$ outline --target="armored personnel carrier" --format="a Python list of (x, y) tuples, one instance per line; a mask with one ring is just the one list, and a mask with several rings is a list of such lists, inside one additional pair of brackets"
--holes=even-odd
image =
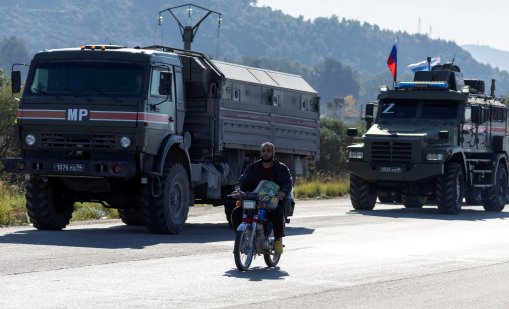
[[(350, 195), (353, 208), (357, 210), (373, 210), (377, 197), (384, 202), (401, 202), (406, 208), (421, 208), (429, 199), (436, 203), (439, 212), (445, 214), (456, 214), (460, 212), (465, 199), (467, 204), (481, 203), (486, 211), (502, 211), (505, 207), (508, 183), (508, 158), (509, 146), (507, 132), (507, 107), (494, 96), (495, 84), (492, 79), (490, 95), (486, 95), (484, 80), (464, 79), (459, 67), (452, 64), (436, 65), (429, 71), (416, 72), (413, 81), (394, 83), (394, 90), (383, 86), (376, 101), (368, 103), (366, 109), (367, 132), (362, 136), (362, 142), (348, 146), (348, 160), (347, 167), (350, 174)], [(348, 129), (348, 136), (357, 136), (357, 129)]]

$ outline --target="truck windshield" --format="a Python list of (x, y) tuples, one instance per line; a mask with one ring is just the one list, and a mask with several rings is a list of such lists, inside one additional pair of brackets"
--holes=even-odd
[(29, 95), (53, 95), (98, 96), (118, 96), (127, 97), (140, 96), (142, 87), (144, 67), (140, 65), (128, 63), (102, 62), (79, 62), (68, 61), (64, 62), (55, 62), (39, 64), (36, 66), (34, 75), (28, 89)]
[(384, 120), (397, 119), (401, 119), (405, 120), (412, 119), (418, 120), (419, 119), (425, 120), (434, 119), (455, 119), (458, 114), (458, 102), (454, 101), (434, 101), (422, 100), (418, 101), (412, 100), (388, 100), (381, 103), (380, 118)]

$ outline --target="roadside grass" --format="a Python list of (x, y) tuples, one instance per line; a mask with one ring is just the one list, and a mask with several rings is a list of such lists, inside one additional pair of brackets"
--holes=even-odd
[(347, 195), (349, 190), (349, 181), (345, 178), (337, 179), (325, 177), (321, 179), (316, 178), (316, 179), (310, 181), (306, 181), (302, 182), (298, 181), (297, 182), (294, 187), (294, 192), (295, 198), (300, 199), (325, 198), (331, 198), (343, 196)]
[[(25, 225), (29, 225), (29, 220), (26, 213), (25, 202), (26, 204), (24, 188), (14, 185), (9, 185), (0, 181), (0, 226)], [(349, 183), (346, 178), (337, 179), (317, 176), (314, 180), (306, 181), (297, 181), (294, 187), (294, 194), (296, 199), (331, 198), (348, 195)], [(105, 219), (115, 219), (120, 217), (116, 209), (109, 209), (98, 203), (84, 202), (86, 203), (76, 202), (75, 207), (71, 221), (81, 221)]]

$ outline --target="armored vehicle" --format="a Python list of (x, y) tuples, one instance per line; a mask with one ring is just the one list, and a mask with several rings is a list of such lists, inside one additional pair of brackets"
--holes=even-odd
[[(7, 159), (6, 166), (10, 172), (24, 174), (28, 182), (26, 189), (26, 204), (30, 220), (37, 229), (62, 229), (69, 223), (75, 201), (95, 201), (118, 210), (125, 224), (144, 224), (152, 233), (181, 233), (187, 217), (189, 206), (198, 203), (223, 204), (246, 164), (258, 158), (260, 143), (271, 140), (276, 146), (278, 158), (287, 164), (294, 176), (307, 176), (308, 161), (319, 157), (319, 98), (313, 88), (299, 76), (212, 60), (202, 53), (159, 46), (129, 48), (107, 45), (85, 45), (80, 48), (46, 50), (36, 54), (31, 62), (20, 103), (14, 130), (22, 151), (21, 157)], [(21, 79), (19, 71), (13, 71), (13, 94), (20, 91)], [(227, 204), (225, 211), (228, 220), (233, 205)]]
[[(493, 79), (490, 96), (485, 94), (484, 80), (464, 79), (459, 67), (452, 64), (436, 65), (429, 71), (416, 72), (412, 82), (396, 82), (393, 89), (382, 88), (377, 100), (366, 105), (367, 132), (362, 136), (362, 142), (350, 145), (348, 149), (348, 170), (350, 174), (350, 195), (353, 208), (357, 210), (373, 210), (377, 197), (383, 202), (401, 202), (406, 208), (419, 208), (431, 199), (441, 214), (459, 214), (465, 199), (467, 204), (481, 203), (486, 211), (502, 211), (505, 205), (508, 182), (508, 156), (509, 146), (507, 132), (507, 107), (494, 97), (495, 84)], [(357, 136), (357, 129), (349, 129), (348, 135)]]

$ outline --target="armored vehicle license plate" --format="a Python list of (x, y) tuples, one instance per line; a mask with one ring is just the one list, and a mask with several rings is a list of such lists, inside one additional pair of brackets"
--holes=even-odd
[(402, 171), (401, 167), (379, 167), (379, 172), (388, 173), (401, 173)]
[(63, 172), (84, 172), (84, 164), (78, 164), (58, 163), (54, 163), (53, 168), (54, 171)]

